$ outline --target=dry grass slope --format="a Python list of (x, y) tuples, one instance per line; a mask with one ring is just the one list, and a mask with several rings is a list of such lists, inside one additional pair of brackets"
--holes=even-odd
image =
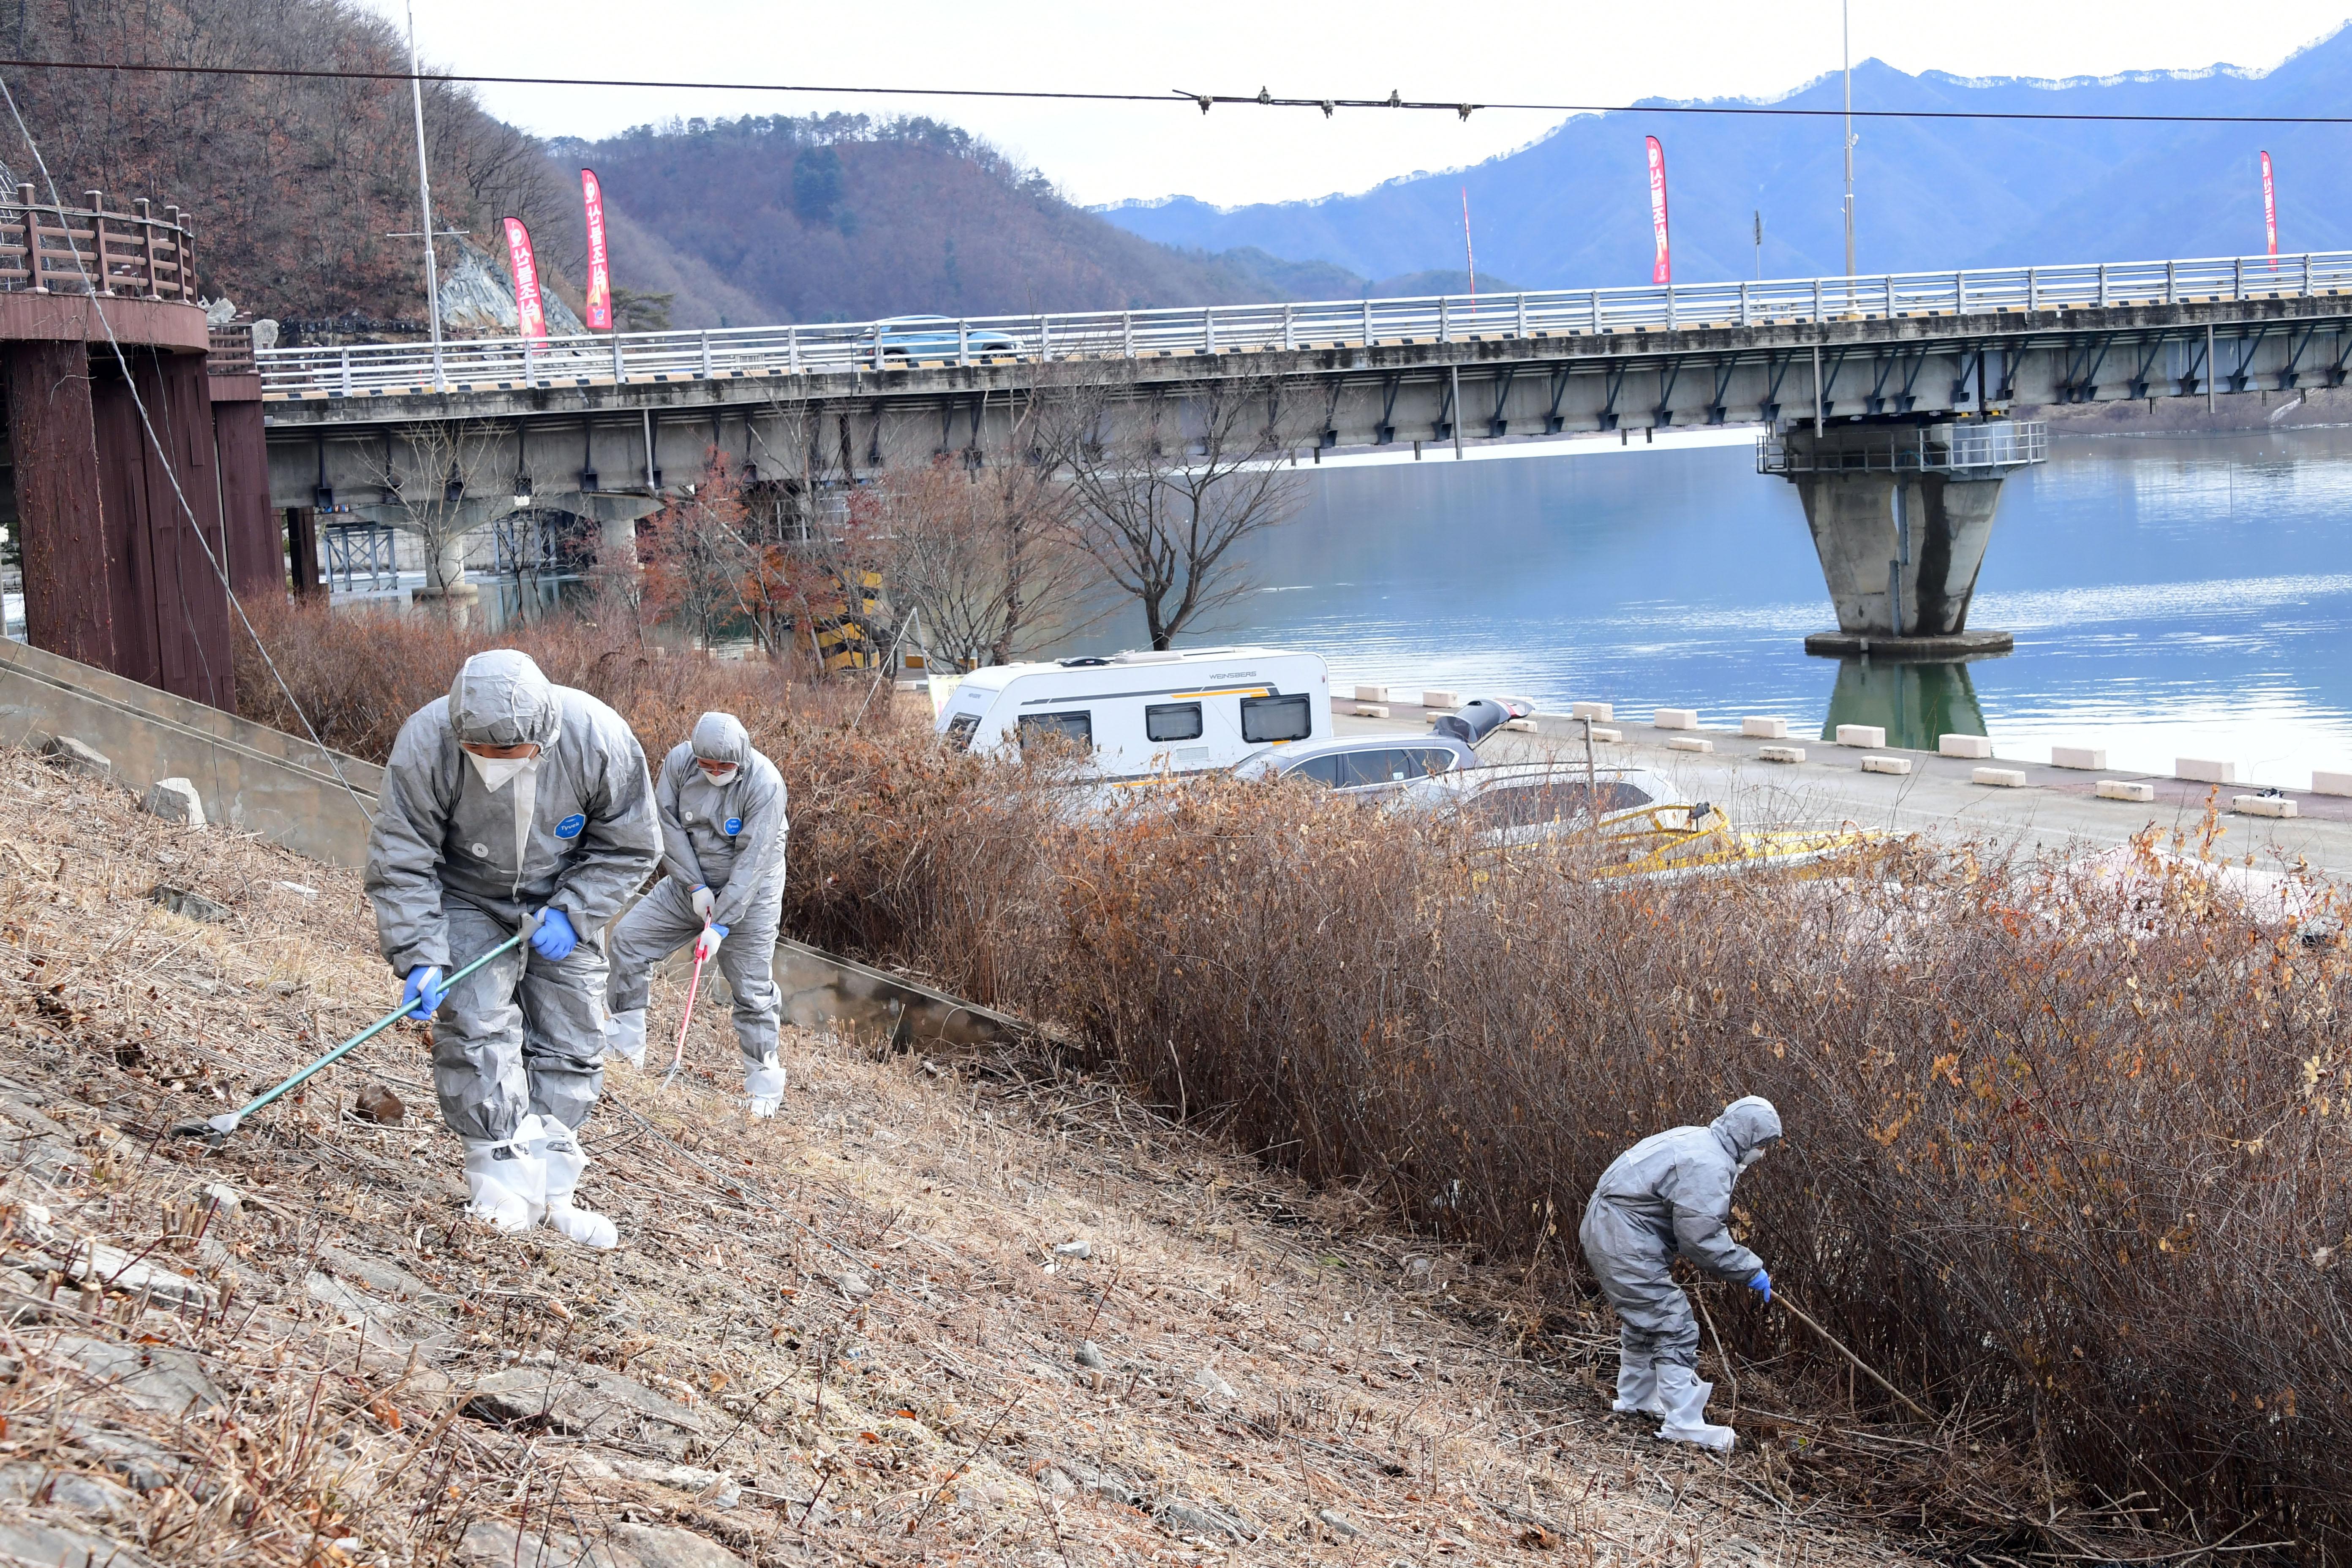
[[(1109, 1084), (1017, 1062), (877, 1059), (855, 1042), (791, 1036), (788, 1115), (753, 1127), (730, 1109), (734, 1051), (715, 1009), (702, 1009), (679, 1089), (619, 1067), (593, 1131), (587, 1197), (617, 1217), (629, 1244), (614, 1255), (496, 1237), (462, 1220), (456, 1150), (431, 1111), (419, 1039), (404, 1031), (211, 1153), (161, 1130), (236, 1102), (373, 1017), (390, 994), (354, 877), (222, 832), (178, 829), (133, 813), (121, 790), (0, 752), (0, 1550), (24, 1560), (254, 1564), (596, 1563), (1286, 1562), (1864, 1563), (1901, 1554), (1840, 1530), (1783, 1458), (1717, 1466), (1606, 1417), (1588, 1369), (1600, 1325), (1543, 1312), (1542, 1284), (1377, 1228), (1372, 1194), (1306, 1189), (1145, 1110)], [(1886, 1438), (1806, 1427), (1823, 1462), (1855, 1463)], [(150, 900), (159, 880), (217, 901), (226, 918), (203, 924)], [(356, 1119), (357, 1090), (386, 1084), (412, 1108), (397, 1127)], [(1523, 1352), (1537, 1340), (1572, 1353), (1548, 1367)], [(656, 993), (656, 1017), (676, 1017), (676, 986)]]

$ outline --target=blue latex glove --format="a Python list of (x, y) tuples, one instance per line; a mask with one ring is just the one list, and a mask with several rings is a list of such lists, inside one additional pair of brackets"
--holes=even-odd
[(566, 957), (577, 944), (577, 934), (564, 912), (558, 908), (551, 907), (542, 911), (541, 922), (530, 939), (531, 947), (539, 955), (551, 961), (560, 961)]
[(705, 926), (698, 940), (695, 950), (695, 956), (698, 962), (707, 962), (715, 955), (722, 940), (729, 934), (729, 927), (723, 924), (710, 923)]
[(443, 970), (439, 965), (428, 965), (414, 967), (408, 973), (401, 999), (403, 1005), (410, 1008), (405, 1016), (421, 1021), (429, 1019), (448, 994), (442, 983)]
[(1748, 1283), (1749, 1289), (1760, 1292), (1767, 1304), (1772, 1300), (1772, 1291), (1771, 1281), (1768, 1272), (1759, 1268)]

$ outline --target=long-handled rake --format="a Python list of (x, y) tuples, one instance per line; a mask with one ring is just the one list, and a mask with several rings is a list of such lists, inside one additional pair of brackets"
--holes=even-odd
[[(204, 1120), (177, 1123), (169, 1130), (173, 1136), (204, 1137), (216, 1148), (239, 1128), (243, 1121), (278, 1100), (414, 1011), (415, 1003), (408, 1001), (240, 1109)], [(527, 941), (538, 929), (540, 915), (527, 915), (519, 932), (447, 976), (441, 985), (445, 994), (480, 968)]]
[(667, 1089), (679, 1074), (682, 1068), (683, 1054), (696, 999), (698, 994), (700, 977), (706, 962), (701, 942), (698, 938), (696, 958), (689, 990), (677, 1038), (673, 1060), (660, 1085), (660, 1089)]

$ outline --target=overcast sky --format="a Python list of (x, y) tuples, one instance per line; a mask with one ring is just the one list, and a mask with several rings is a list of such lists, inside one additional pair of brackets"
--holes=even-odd
[[(869, 0), (865, 4), (723, 0), (414, 0), (419, 47), (428, 66), (466, 72), (840, 85), (1204, 92), (1349, 97), (1616, 103), (1642, 97), (1778, 96), (1840, 63), (1840, 12), (1836, 0), (1496, 3), (1457, 9), (1386, 0), (1197, 0), (1173, 7), (1068, 0)], [(1072, 199), (1089, 204), (1183, 193), (1225, 205), (1359, 190), (1393, 176), (1471, 163), (1538, 138), (1562, 116), (1482, 110), (1463, 125), (1452, 114), (1221, 108), (1087, 105), (804, 94), (490, 86), (479, 89), (493, 112), (539, 133), (594, 137), (670, 116), (853, 111), (923, 113), (964, 125), (1046, 173)], [(2175, 0), (2050, 0), (1964, 10), (1912, 0), (1861, 0), (1853, 6), (1853, 58), (1877, 57), (1908, 71), (2050, 77), (2229, 64), (2265, 68), (2343, 23), (2352, 0), (2273, 0), (2252, 10)], [(401, 23), (404, 0), (362, 0)]]

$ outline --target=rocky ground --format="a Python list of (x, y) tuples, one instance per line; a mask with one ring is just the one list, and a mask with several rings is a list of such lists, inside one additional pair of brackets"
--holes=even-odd
[[(1392, 1229), (1370, 1194), (1311, 1194), (1207, 1137), (1172, 1128), (1114, 1088), (1023, 1060), (877, 1057), (855, 1040), (788, 1034), (786, 1114), (755, 1126), (734, 1108), (735, 1054), (719, 1007), (698, 1013), (679, 1086), (617, 1066), (589, 1135), (583, 1199), (616, 1218), (624, 1248), (594, 1255), (546, 1232), (504, 1239), (464, 1219), (457, 1147), (431, 1109), (421, 1035), (404, 1025), (213, 1151), (166, 1129), (232, 1106), (375, 1018), (393, 998), (355, 877), (226, 832), (165, 826), (110, 785), (13, 751), (0, 753), (0, 1552), (22, 1563), (726, 1564), (740, 1563), (1575, 1563), (1612, 1565), (1900, 1561), (1885, 1534), (1842, 1527), (1806, 1468), (1895, 1439), (1744, 1415), (1742, 1451), (1727, 1465), (1606, 1415), (1607, 1324), (1542, 1309), (1549, 1258), (1483, 1266)], [(656, 1031), (678, 1017), (676, 981), (656, 990)]]

